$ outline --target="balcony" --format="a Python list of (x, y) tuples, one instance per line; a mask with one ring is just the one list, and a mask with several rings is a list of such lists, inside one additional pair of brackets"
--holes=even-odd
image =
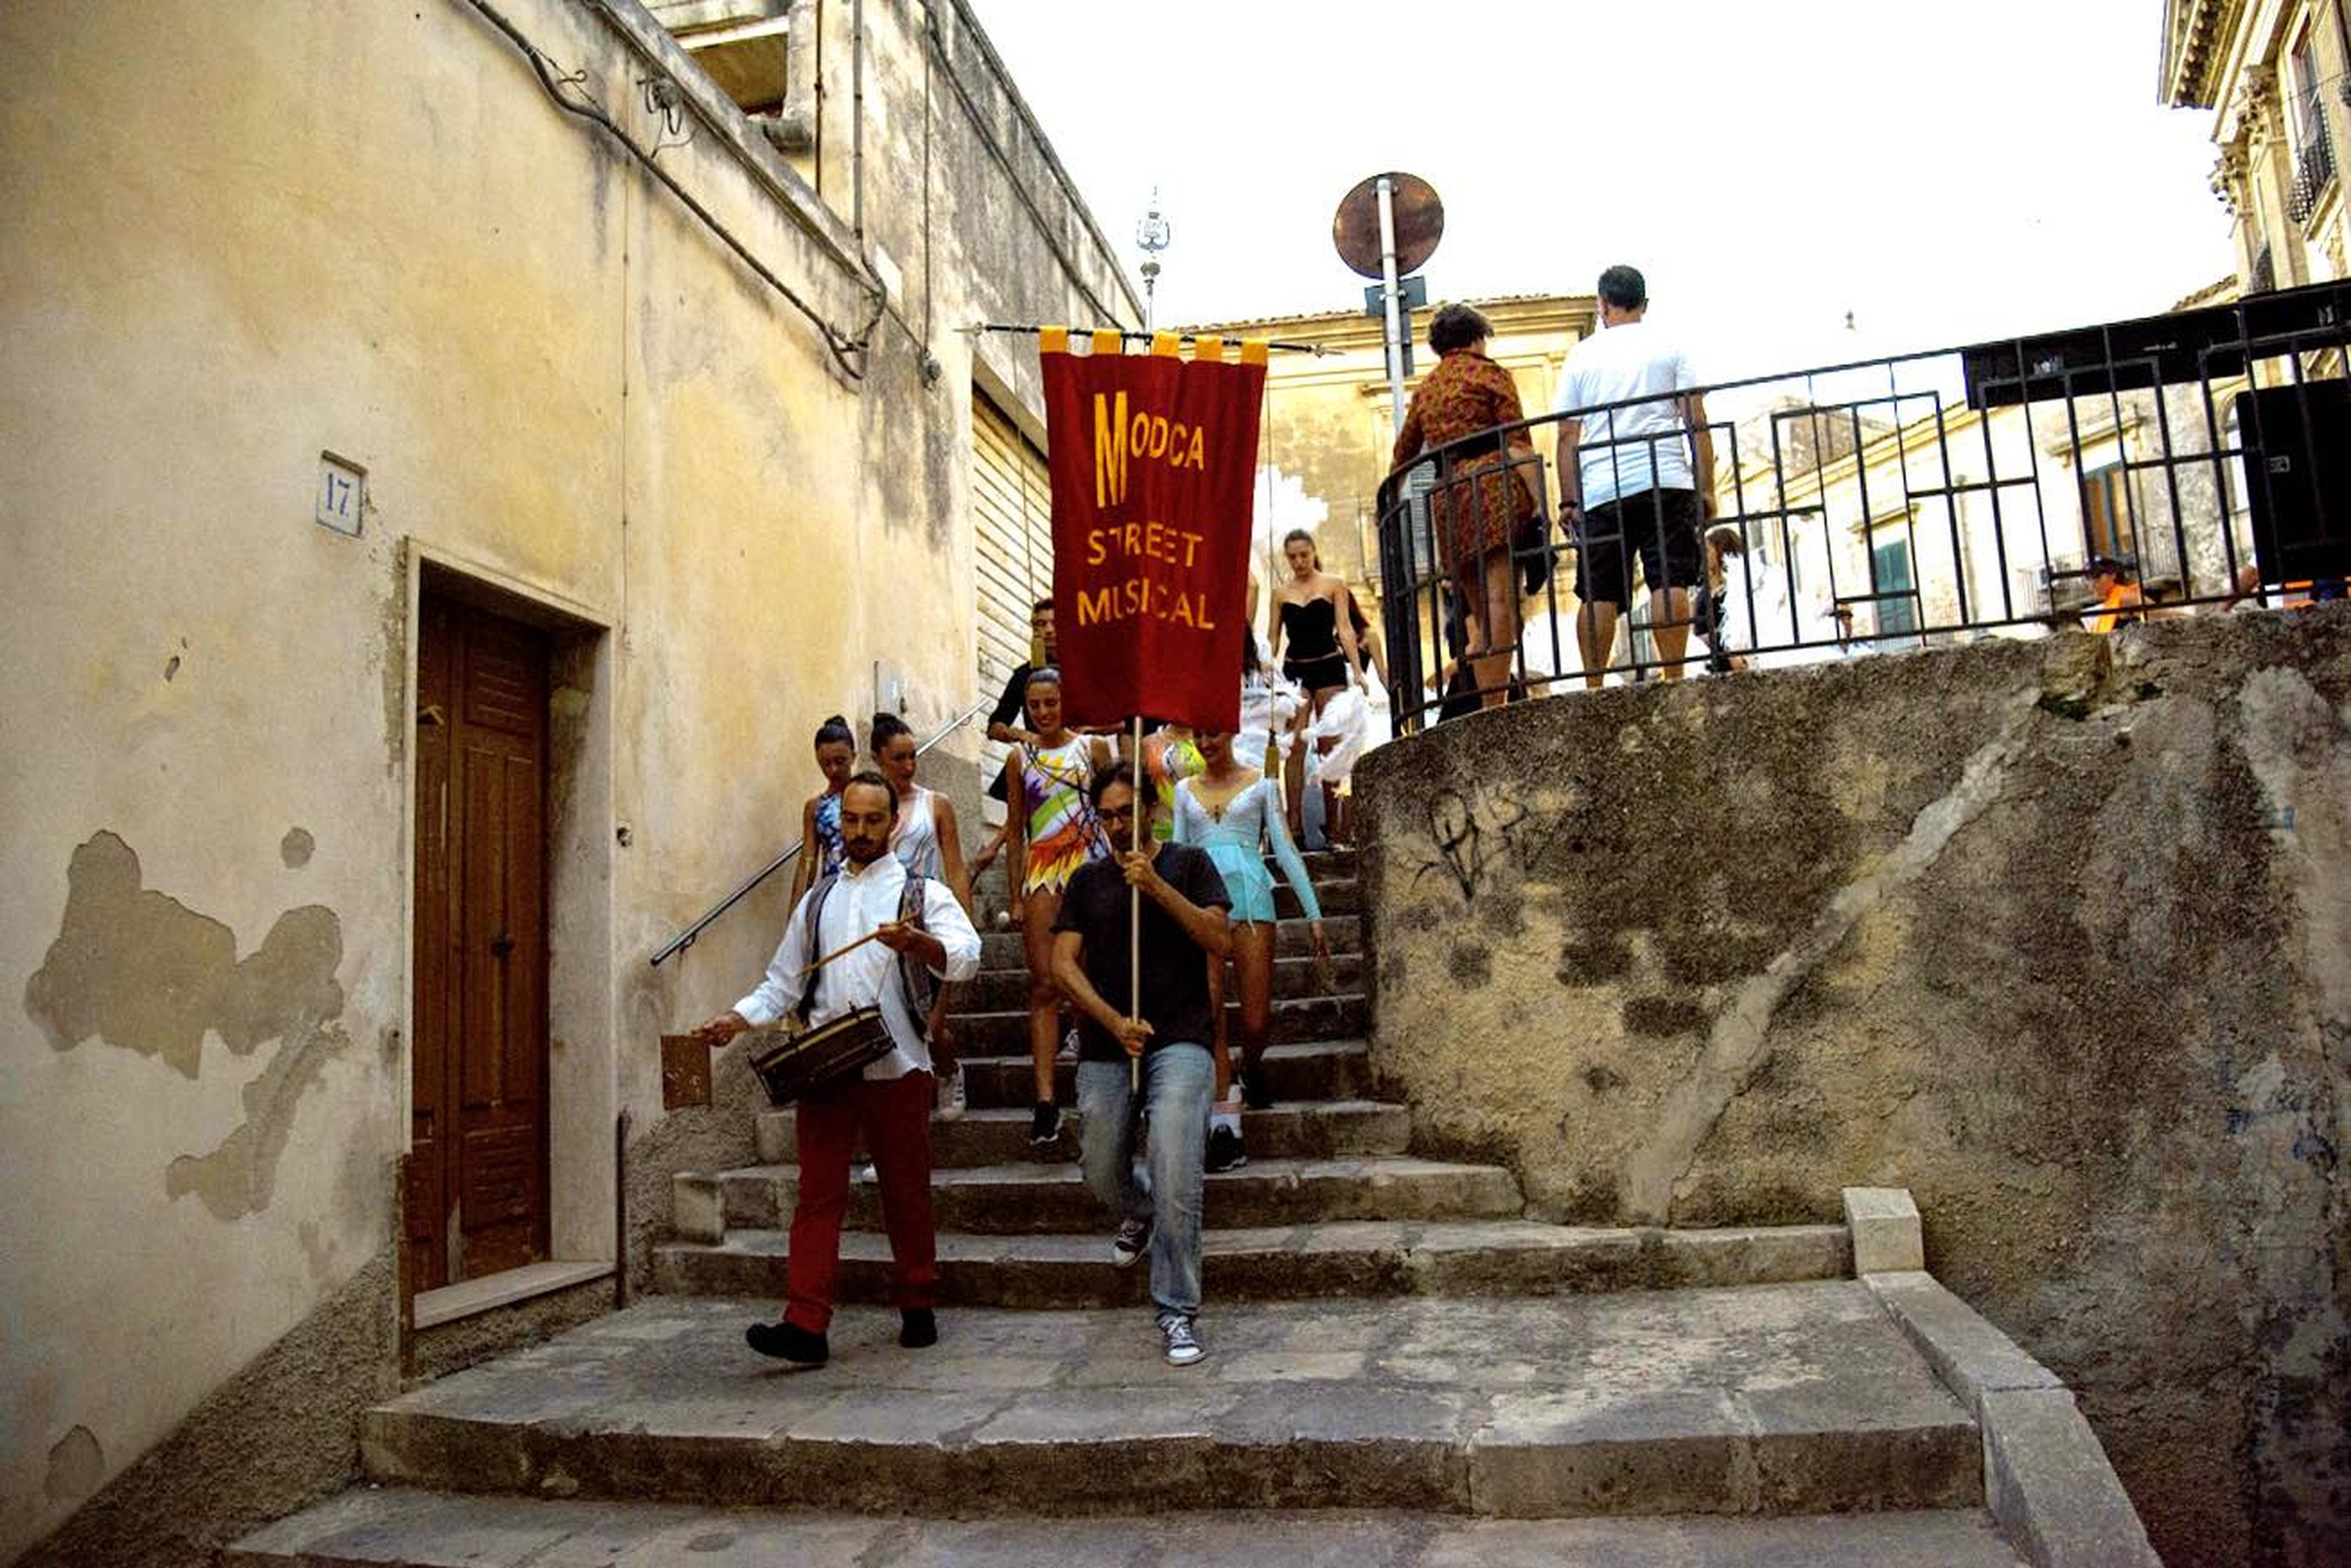
[(2296, 224), (2308, 225), (2324, 193), (2334, 180), (2336, 172), (2331, 140), (2321, 116), (2314, 115), (2295, 160), (2295, 176), (2286, 202), (2289, 214)]

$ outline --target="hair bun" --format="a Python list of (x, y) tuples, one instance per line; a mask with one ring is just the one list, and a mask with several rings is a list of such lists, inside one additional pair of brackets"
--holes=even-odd
[(848, 722), (843, 715), (836, 714), (824, 720), (826, 727), (848, 727)]

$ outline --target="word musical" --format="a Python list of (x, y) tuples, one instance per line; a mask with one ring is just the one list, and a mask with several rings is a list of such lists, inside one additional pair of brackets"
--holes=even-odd
[(1203, 632), (1217, 631), (1217, 623), (1209, 616), (1206, 592), (1186, 593), (1149, 577), (1136, 577), (1097, 589), (1081, 588), (1077, 594), (1078, 625), (1083, 627), (1142, 616)]
[(1129, 458), (1166, 461), (1172, 466), (1206, 471), (1205, 429), (1168, 420), (1165, 416), (1137, 412), (1130, 417), (1127, 392), (1120, 389), (1113, 398), (1097, 392), (1092, 398), (1097, 508), (1123, 504), (1127, 493)]

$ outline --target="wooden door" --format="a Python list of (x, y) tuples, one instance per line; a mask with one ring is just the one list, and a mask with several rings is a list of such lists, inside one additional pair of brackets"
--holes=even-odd
[(423, 607), (414, 753), (417, 782), (412, 1140), (406, 1201), (407, 1281), (410, 1291), (425, 1290), (543, 1260), (548, 1255), (548, 1071), (545, 806), (549, 647), (539, 631), (429, 592)]

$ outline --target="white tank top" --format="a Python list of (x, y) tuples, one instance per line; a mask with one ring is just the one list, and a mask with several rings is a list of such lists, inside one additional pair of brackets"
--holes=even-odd
[(934, 791), (916, 784), (901, 802), (898, 820), (891, 840), (892, 850), (912, 875), (943, 880), (943, 858), (937, 834)]

